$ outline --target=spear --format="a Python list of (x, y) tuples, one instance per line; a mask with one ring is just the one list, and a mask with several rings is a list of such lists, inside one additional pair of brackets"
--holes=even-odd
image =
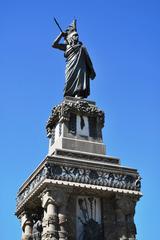
[(60, 30), (62, 32), (63, 32), (62, 28), (60, 26), (55, 17), (54, 16), (54, 20), (56, 24)]
[[(55, 17), (54, 16), (54, 20), (56, 24), (61, 32), (62, 34), (63, 32), (63, 31)], [(70, 45), (66, 37), (64, 37), (68, 45)]]

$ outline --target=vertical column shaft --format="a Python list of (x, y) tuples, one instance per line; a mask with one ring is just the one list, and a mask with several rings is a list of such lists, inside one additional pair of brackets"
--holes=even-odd
[(117, 233), (118, 239), (123, 240), (136, 240), (136, 227), (134, 223), (134, 218), (135, 210), (136, 200), (128, 196), (129, 197), (119, 196), (117, 194), (116, 201), (116, 214), (117, 224), (116, 229), (117, 227)]
[(67, 222), (66, 213), (66, 206), (64, 205), (65, 206), (60, 206), (59, 209), (58, 217), (59, 219), (59, 240), (67, 240), (68, 238), (68, 233), (66, 229)]
[(57, 207), (56, 202), (50, 191), (47, 191), (42, 197), (42, 207), (44, 208), (44, 212), (43, 225), (42, 240), (48, 239), (47, 240), (51, 239), (52, 240), (58, 240), (58, 228), (57, 230), (58, 222)]
[(29, 218), (27, 213), (25, 212), (23, 212), (21, 216), (21, 220), (22, 232), (22, 240), (31, 240), (32, 238), (32, 224), (33, 226), (31, 219)]
[(57, 215), (57, 207), (55, 203), (55, 201), (54, 203), (51, 199), (48, 201), (47, 210), (47, 215), (48, 227), (48, 231), (54, 234), (56, 238), (57, 232), (58, 217)]

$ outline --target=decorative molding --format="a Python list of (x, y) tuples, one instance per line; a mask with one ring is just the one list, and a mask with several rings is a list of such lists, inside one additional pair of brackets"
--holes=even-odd
[(26, 189), (21, 193), (20, 192), (17, 198), (17, 207), (19, 207), (24, 200), (45, 180), (43, 179), (49, 179), (65, 181), (80, 183), (93, 185), (102, 186), (113, 188), (125, 189), (129, 190), (140, 191), (141, 185), (141, 179), (139, 175), (138, 174), (136, 175), (122, 174), (115, 172), (112, 171), (112, 173), (106, 170), (97, 170), (91, 169), (66, 166), (65, 166), (58, 164), (51, 164), (47, 163), (44, 167), (35, 177), (28, 185)]
[(119, 159), (117, 158), (108, 157), (104, 156), (105, 157), (101, 156), (97, 155), (97, 156), (92, 154), (92, 155), (87, 154), (78, 152), (74, 152), (62, 150), (60, 149), (56, 149), (56, 155), (61, 156), (73, 158), (80, 159), (82, 159), (96, 161), (102, 161), (106, 163), (115, 164), (119, 164)]
[(112, 173), (104, 170), (95, 170), (83, 168), (71, 167), (66, 166), (62, 166), (58, 164), (53, 164), (55, 165), (49, 165), (49, 173), (48, 178), (66, 181), (75, 182), (98, 185), (102, 186), (106, 186), (116, 188), (134, 190), (139, 191), (141, 186), (140, 183), (140, 177), (127, 174)]
[(100, 125), (102, 129), (104, 125), (104, 112), (96, 107), (97, 106), (92, 105), (85, 101), (81, 100), (78, 100), (80, 101), (65, 103), (67, 102), (62, 102), (61, 104), (57, 106), (52, 109), (52, 113), (47, 122), (47, 123), (46, 127), (48, 136), (50, 136), (51, 132), (53, 128), (57, 124), (58, 120), (60, 122), (68, 122), (69, 120), (69, 114), (72, 113), (76, 114), (81, 115), (92, 117), (96, 117), (98, 120), (98, 122)]
[(33, 190), (37, 188), (42, 181), (47, 178), (49, 173), (48, 170), (47, 163), (44, 167), (35, 177), (28, 185), (22, 193), (18, 193), (17, 200), (17, 208), (21, 203)]

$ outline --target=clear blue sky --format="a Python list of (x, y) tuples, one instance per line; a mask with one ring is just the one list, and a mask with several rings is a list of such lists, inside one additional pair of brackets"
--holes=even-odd
[(104, 141), (107, 147), (107, 154), (120, 157), (122, 165), (137, 168), (142, 176), (142, 189), (144, 196), (136, 207), (137, 240), (158, 240), (160, 224), (159, 218), (160, 214), (159, 202), (160, 194), (159, 188), (160, 148), (159, 144), (160, 128), (160, 114), (159, 110), (160, 96), (160, 2), (153, 0), (116, 0), (72, 1), (10, 0), (1, 0), (0, 9), (0, 107), (1, 116), (0, 121), (0, 144), (1, 170), (0, 179), (1, 183), (0, 214), (1, 240), (20, 239), (21, 233), (20, 224), (14, 215), (16, 203), (15, 198), (19, 187), (46, 155), (48, 148), (48, 142), (45, 130), (45, 124), (53, 106), (58, 104), (62, 100), (64, 81), (64, 68), (65, 64), (62, 52), (51, 49), (51, 42), (60, 33), (53, 21), (55, 15), (64, 30), (75, 16), (78, 21), (78, 28), (80, 39), (87, 47), (92, 59), (97, 75), (96, 79), (91, 82), (91, 94), (89, 98), (96, 101), (98, 106), (104, 110), (106, 115), (105, 127), (103, 131)]

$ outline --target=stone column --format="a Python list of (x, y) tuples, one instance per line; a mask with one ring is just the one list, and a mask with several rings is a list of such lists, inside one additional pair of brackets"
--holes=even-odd
[(58, 230), (59, 236), (59, 240), (67, 240), (68, 238), (68, 233), (66, 229), (67, 222), (66, 213), (66, 206), (64, 205), (62, 206), (60, 206), (59, 209), (58, 217), (59, 219), (59, 232)]
[(57, 206), (57, 204), (55, 200), (53, 192), (51, 190), (47, 190), (43, 193), (42, 198), (42, 206), (44, 210), (44, 214), (42, 226), (43, 226), (42, 239), (43, 240), (58, 240), (58, 228), (57, 230), (58, 223)]
[[(122, 210), (118, 205), (115, 211), (116, 215), (116, 225), (118, 240), (128, 240), (127, 236), (127, 232), (126, 225), (125, 216)], [(118, 201), (117, 206), (119, 203)]]
[(128, 210), (129, 210), (127, 215), (126, 216), (127, 228), (128, 240), (136, 240), (136, 236), (137, 232), (135, 223), (134, 222), (135, 208), (136, 204), (136, 200), (134, 199), (128, 199), (129, 203), (128, 201)]
[(21, 219), (22, 235), (22, 240), (32, 240), (32, 226), (33, 224), (27, 212), (25, 210), (21, 215)]
[(134, 223), (134, 218), (136, 201), (133, 197), (125, 196), (118, 196), (117, 194), (116, 199), (116, 209), (117, 235), (119, 240), (136, 240), (136, 227)]
[(103, 225), (104, 239), (111, 240), (117, 240), (116, 232), (115, 229), (116, 229), (115, 216), (114, 199), (112, 198), (102, 198), (102, 207), (103, 219), (102, 217)]
[(68, 200), (69, 196), (72, 191), (71, 189), (65, 189), (61, 188), (63, 189), (58, 189), (57, 191), (57, 195), (58, 211), (59, 226), (59, 230), (58, 232), (59, 236), (59, 240), (68, 240), (67, 222), (66, 210), (67, 208)]

